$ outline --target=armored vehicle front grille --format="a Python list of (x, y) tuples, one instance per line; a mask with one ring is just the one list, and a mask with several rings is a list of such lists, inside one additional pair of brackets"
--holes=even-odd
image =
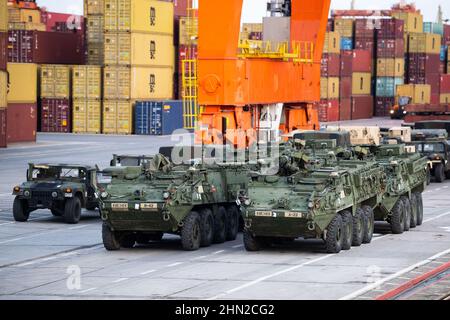
[(44, 199), (49, 200), (47, 199), (52, 199), (52, 191), (33, 191), (32, 193), (32, 197), (40, 199)]

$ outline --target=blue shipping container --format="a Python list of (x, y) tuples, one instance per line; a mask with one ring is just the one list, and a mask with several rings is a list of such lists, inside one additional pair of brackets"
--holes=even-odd
[(443, 24), (428, 22), (424, 22), (423, 26), (424, 30), (424, 33), (427, 33), (438, 34), (442, 36), (444, 35), (444, 26)]
[(175, 130), (183, 128), (183, 106), (182, 101), (169, 100), (160, 102), (150, 101), (140, 101), (136, 102), (135, 111), (135, 133), (139, 135), (171, 135)]
[(444, 62), (446, 61), (447, 55), (448, 46), (444, 45), (442, 47), (441, 45), (440, 57), (440, 61)]
[(341, 50), (353, 50), (353, 40), (354, 39), (350, 38), (341, 37)]
[(397, 85), (403, 85), (404, 83), (404, 79), (402, 78), (385, 77), (381, 77), (376, 79), (376, 96), (379, 97), (394, 97), (396, 94), (396, 89)]

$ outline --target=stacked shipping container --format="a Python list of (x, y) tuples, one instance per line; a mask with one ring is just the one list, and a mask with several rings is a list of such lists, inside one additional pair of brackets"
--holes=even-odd
[(104, 50), (104, 39), (103, 35), (104, 23), (104, 0), (84, 0), (84, 8), (85, 26), (86, 32), (87, 54), (87, 63), (90, 65), (103, 65)]
[(6, 128), (7, 122), (7, 71), (7, 41), (8, 19), (7, 0), (0, 0), (0, 148), (5, 148), (7, 145), (7, 132)]

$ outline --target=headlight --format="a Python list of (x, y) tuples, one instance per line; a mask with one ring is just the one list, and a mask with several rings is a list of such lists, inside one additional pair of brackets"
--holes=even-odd
[(26, 190), (25, 192), (24, 190), (24, 196), (29, 197), (30, 195), (30, 191)]
[(167, 200), (168, 198), (169, 200), (170, 195), (171, 194), (167, 191), (166, 190), (163, 194), (163, 199)]
[(244, 203), (246, 206), (250, 206), (251, 202), (250, 199), (246, 199), (244, 202)]
[(391, 109), (390, 114), (394, 114), (394, 110), (392, 110)]
[(63, 191), (65, 191), (65, 193), (72, 193), (72, 189), (71, 188), (67, 188)]
[(108, 193), (106, 192), (102, 192), (100, 196), (101, 196), (102, 199), (104, 199), (108, 197)]
[(15, 186), (13, 189), (13, 192), (20, 192), (20, 187), (19, 186)]
[(52, 197), (55, 198), (59, 195), (58, 194), (57, 192), (52, 192)]

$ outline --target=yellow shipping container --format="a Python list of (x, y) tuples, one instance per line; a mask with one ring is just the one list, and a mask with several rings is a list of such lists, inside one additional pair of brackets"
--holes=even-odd
[(409, 35), (409, 52), (412, 53), (440, 54), (441, 46), (441, 36), (437, 34), (421, 33), (413, 33)]
[(36, 9), (20, 9), (20, 22), (39, 23), (41, 22), (41, 15), (40, 10)]
[(405, 24), (404, 28), (405, 32), (409, 32), (422, 33), (423, 31), (423, 16), (419, 13), (397, 12), (393, 12), (392, 17), (399, 19), (404, 20)]
[(76, 99), (101, 99), (101, 82), (102, 74), (100, 66), (74, 66), (72, 74), (72, 97)]
[(87, 41), (90, 43), (103, 43), (104, 41), (104, 31), (103, 33), (104, 25), (104, 18), (103, 16), (95, 15), (88, 15), (86, 19), (86, 29)]
[(399, 59), (377, 59), (377, 76), (380, 77), (404, 77), (405, 71), (405, 63), (404, 59), (397, 58)]
[(70, 98), (70, 75), (71, 67), (66, 65), (42, 65), (40, 74), (41, 84), (41, 92), (40, 94), (41, 98)]
[(104, 63), (108, 65), (159, 66), (169, 66), (173, 68), (175, 60), (175, 48), (173, 44), (173, 37), (169, 35), (138, 33), (105, 33)]
[[(182, 17), (180, 18), (179, 27), (179, 43), (182, 45), (189, 45), (191, 40), (193, 44), (197, 44), (197, 39), (190, 39), (191, 35), (196, 34), (198, 34), (198, 20), (197, 18), (191, 19), (186, 18), (188, 17)], [(242, 31), (240, 34), (240, 39), (244, 40), (249, 39), (250, 32), (248, 31)]]
[(371, 82), (372, 74), (370, 73), (353, 73), (352, 78), (352, 95), (370, 95), (371, 93)]
[(0, 71), (0, 109), (8, 108), (7, 107), (8, 102), (7, 99), (7, 85), (8, 87), (7, 73), (3, 71)]
[(410, 84), (408, 85), (398, 85), (396, 89), (396, 99), (398, 103), (398, 97), (408, 97), (412, 98), (412, 104), (429, 104), (431, 101), (431, 85), (418, 85)]
[(440, 103), (443, 104), (450, 104), (450, 94), (441, 94), (440, 97)]
[(104, 11), (104, 0), (84, 0), (84, 16), (93, 15), (103, 15)]
[(8, 28), (12, 30), (29, 30), (46, 31), (46, 25), (42, 23), (22, 22), (11, 22), (8, 24)]
[(73, 118), (72, 129), (73, 133), (89, 133), (96, 134), (101, 133), (101, 110), (102, 108), (100, 100), (82, 99), (75, 99), (73, 102)]
[(325, 38), (324, 49), (324, 53), (340, 53), (340, 52), (341, 46), (340, 48), (341, 41), (341, 37), (339, 33), (335, 32), (327, 32)]
[(334, 31), (338, 33), (343, 37), (349, 37), (349, 38), (353, 37), (354, 24), (354, 20), (350, 19), (338, 19), (340, 18), (334, 20)]
[(243, 23), (242, 28), (242, 32), (250, 33), (255, 32), (263, 32), (263, 24), (261, 23)]
[(166, 99), (172, 99), (173, 95), (173, 68), (167, 67), (133, 67), (107, 66), (104, 70), (104, 98), (112, 100), (117, 99), (155, 99), (159, 100)]
[(129, 32), (138, 32), (157, 33), (173, 35), (174, 31), (174, 26), (173, 22), (174, 10), (173, 3), (171, 2), (148, 0), (105, 0), (105, 31), (110, 32), (124, 31)]
[(398, 85), (396, 88), (396, 97), (408, 97), (413, 98), (414, 96), (414, 84), (408, 84), (404, 85)]
[(37, 64), (25, 63), (8, 63), (7, 68), (9, 75), (9, 82), (8, 103), (36, 103), (38, 95), (37, 93), (38, 79), (38, 68)]
[(128, 100), (103, 100), (102, 121), (102, 132), (106, 134), (132, 134), (133, 129), (133, 121), (132, 117), (133, 111), (133, 103)]
[(8, 15), (7, 0), (0, 0), (0, 32), (4, 32), (8, 31)]
[(90, 65), (103, 65), (104, 63), (104, 44), (102, 43), (88, 43), (87, 46), (88, 48), (87, 53), (87, 64)]
[(328, 78), (321, 78), (321, 99), (335, 99), (339, 98), (339, 86), (340, 82), (338, 77), (332, 77)]
[(8, 22), (22, 22), (21, 19), (20, 9), (15, 7), (8, 7)]

